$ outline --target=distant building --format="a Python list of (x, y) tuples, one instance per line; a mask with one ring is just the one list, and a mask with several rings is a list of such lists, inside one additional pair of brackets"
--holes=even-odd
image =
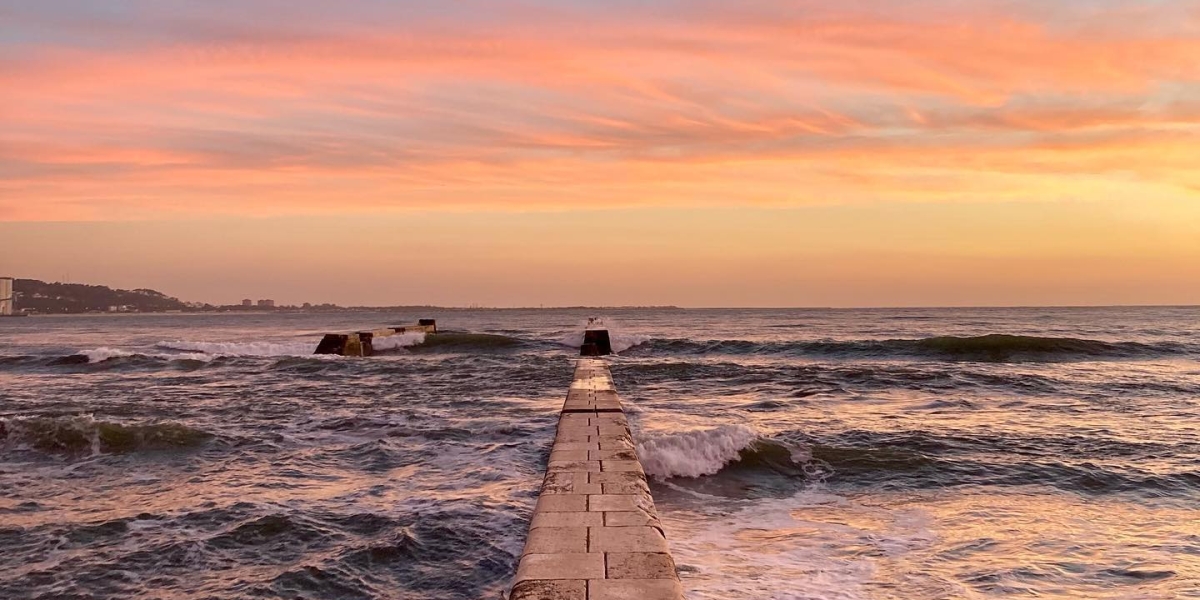
[(241, 303), (243, 307), (252, 307), (254, 303), (252, 299), (243, 299)]
[(261, 308), (275, 308), (275, 301), (270, 299), (264, 299), (257, 302), (257, 306)]
[(14, 279), (6, 277), (0, 279), (0, 315), (6, 316), (14, 314), (15, 310), (14, 285)]

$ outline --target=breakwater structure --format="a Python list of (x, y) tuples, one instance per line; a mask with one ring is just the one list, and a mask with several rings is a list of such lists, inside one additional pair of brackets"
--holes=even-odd
[(633, 439), (606, 361), (589, 357), (599, 352), (595, 341), (590, 349), (585, 343), (559, 418), (557, 432), (509, 600), (682, 600), (682, 589)]
[(395, 326), (377, 330), (348, 333), (337, 333), (325, 334), (314, 353), (320, 355), (365, 356), (372, 356), (377, 353), (373, 344), (376, 339), (409, 333), (437, 334), (436, 319), (420, 319), (417, 324)]

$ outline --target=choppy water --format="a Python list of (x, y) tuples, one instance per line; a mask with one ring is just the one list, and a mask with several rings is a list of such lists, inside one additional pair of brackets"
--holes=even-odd
[[(612, 359), (614, 377), (630, 414), (665, 526), (690, 599), (1200, 598), (1200, 308), (992, 309), (611, 312), (622, 354)], [(58, 317), (0, 320), (0, 598), (501, 598), (514, 570), (582, 329), (587, 313), (567, 311), (457, 311), (434, 315), (398, 314)], [(373, 327), (430, 316), (459, 333), (369, 359), (308, 356), (323, 331)]]

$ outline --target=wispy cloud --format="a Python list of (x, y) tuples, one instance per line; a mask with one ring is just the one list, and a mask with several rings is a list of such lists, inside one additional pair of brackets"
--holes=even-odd
[(893, 200), (1050, 199), (1102, 189), (1108, 180), (1138, 186), (1153, 197), (1194, 198), (1200, 180), (1200, 18), (1191, 2), (952, 2), (948, 0), (828, 2), (404, 3), (361, 1), (350, 11), (315, 2), (140, 2), (105, 5), (87, 2), (0, 2), (0, 87), (0, 220), (136, 219), (193, 214), (271, 214), (397, 211), (415, 208), (553, 210), (593, 206), (791, 204)]

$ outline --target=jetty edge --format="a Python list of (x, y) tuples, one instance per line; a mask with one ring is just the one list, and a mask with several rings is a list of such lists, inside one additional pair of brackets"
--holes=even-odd
[(607, 364), (600, 358), (579, 358), (576, 363), (573, 380), (562, 409), (545, 476), (531, 522), (509, 600), (683, 600), (683, 591), (634, 441)]
[(314, 355), (371, 356), (376, 354), (373, 344), (374, 339), (387, 337), (407, 333), (414, 333), (437, 334), (436, 319), (420, 319), (417, 324), (401, 325), (370, 331), (364, 331), (349, 333), (335, 333), (325, 334), (315, 351)]

